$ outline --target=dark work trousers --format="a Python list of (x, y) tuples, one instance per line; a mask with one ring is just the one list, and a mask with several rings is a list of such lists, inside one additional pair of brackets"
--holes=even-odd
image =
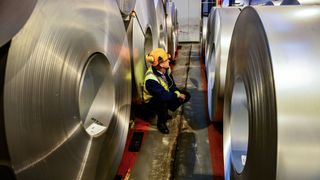
[(178, 107), (187, 102), (188, 102), (191, 96), (190, 95), (187, 91), (181, 90), (181, 93), (186, 95), (186, 97), (184, 101), (178, 98), (173, 99), (175, 100), (167, 101), (163, 101), (160, 99), (156, 97), (151, 98), (151, 100), (146, 104), (148, 109), (148, 110), (152, 111), (156, 113), (158, 117), (158, 124), (167, 122), (168, 117), (167, 119), (168, 113), (168, 109), (172, 111), (175, 111)]

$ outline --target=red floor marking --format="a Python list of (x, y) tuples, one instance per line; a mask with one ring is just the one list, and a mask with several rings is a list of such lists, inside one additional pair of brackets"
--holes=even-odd
[(144, 132), (144, 135), (142, 140), (142, 144), (146, 136), (150, 125), (149, 123), (139, 119), (137, 119), (136, 118), (134, 127), (129, 130), (128, 137), (126, 143), (125, 148), (120, 165), (118, 169), (117, 176), (121, 176), (121, 179), (124, 179), (125, 177), (130, 175), (130, 172), (134, 165), (135, 161), (137, 158), (139, 152), (129, 152), (128, 149), (130, 143), (134, 132)]
[[(223, 152), (223, 133), (222, 128), (223, 130), (223, 126), (222, 121), (214, 123), (210, 123), (208, 129), (208, 136), (210, 149), (212, 169), (213, 175), (215, 180), (224, 180), (224, 173)], [(201, 65), (201, 78), (203, 83), (202, 84), (202, 88), (204, 92), (207, 92), (207, 85), (207, 81), (205, 71), (205, 65), (202, 59), (200, 59)], [(206, 94), (205, 99), (205, 103), (204, 107), (208, 110), (207, 103), (207, 93)], [(222, 114), (222, 112), (219, 112), (219, 114)], [(217, 110), (221, 111), (221, 109)], [(209, 120), (209, 116), (207, 119)]]
[(208, 134), (210, 149), (211, 158), (212, 162), (212, 166), (214, 178), (215, 180), (224, 179), (224, 175), (223, 156), (223, 139), (222, 126), (222, 122), (218, 122), (216, 123), (212, 123), (208, 128)]

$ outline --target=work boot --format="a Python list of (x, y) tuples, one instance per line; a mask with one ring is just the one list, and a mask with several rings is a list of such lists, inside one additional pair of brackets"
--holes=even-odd
[(158, 130), (162, 133), (165, 134), (169, 134), (169, 130), (166, 124), (164, 123), (158, 123), (157, 126)]

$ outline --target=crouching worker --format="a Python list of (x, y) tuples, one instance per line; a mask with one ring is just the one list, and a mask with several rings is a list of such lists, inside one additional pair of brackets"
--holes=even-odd
[(170, 55), (165, 52), (162, 48), (156, 48), (149, 53), (146, 57), (146, 61), (151, 64), (145, 75), (144, 81), (143, 98), (146, 105), (149, 110), (154, 112), (158, 115), (157, 127), (159, 131), (165, 134), (169, 134), (169, 130), (166, 124), (166, 121), (171, 118), (168, 115), (168, 109), (174, 111), (180, 106), (190, 100), (190, 95), (188, 92), (178, 89), (176, 86), (170, 70), (169, 61)]

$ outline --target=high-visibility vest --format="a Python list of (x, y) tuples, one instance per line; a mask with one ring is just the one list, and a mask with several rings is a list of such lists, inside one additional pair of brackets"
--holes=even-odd
[[(151, 79), (152, 80), (153, 80), (159, 83), (165, 90), (169, 92), (170, 91), (168, 85), (166, 81), (160, 77), (156, 76), (153, 72), (152, 67), (149, 67), (149, 68), (145, 74), (144, 84), (143, 91), (143, 99), (145, 103), (146, 101), (146, 103), (150, 101), (150, 100), (153, 96), (149, 93), (146, 87), (146, 81)], [(167, 72), (170, 77), (171, 71), (170, 67)]]

